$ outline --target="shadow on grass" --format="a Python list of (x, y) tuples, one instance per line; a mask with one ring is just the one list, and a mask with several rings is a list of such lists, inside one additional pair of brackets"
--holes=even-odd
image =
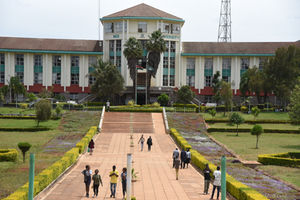
[(232, 137), (240, 137), (236, 135), (236, 133), (232, 134), (228, 134), (225, 136)]
[(284, 146), (280, 146), (280, 147), (288, 149), (295, 149), (300, 150), (300, 145), (282, 145)]

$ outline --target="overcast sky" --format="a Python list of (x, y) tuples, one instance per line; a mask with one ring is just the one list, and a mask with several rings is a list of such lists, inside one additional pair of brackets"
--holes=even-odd
[[(77, 39), (99, 39), (98, 24), (98, 0), (0, 0), (0, 36), (23, 37), (54, 38)], [(300, 40), (300, 0), (232, 0), (232, 42), (277, 41), (293, 41)], [(182, 41), (217, 41), (219, 19), (221, 0), (143, 0), (100, 0), (100, 17), (128, 8), (141, 3), (147, 4), (184, 19), (185, 23), (182, 30)], [(102, 34), (102, 25), (101, 27), (101, 36)]]

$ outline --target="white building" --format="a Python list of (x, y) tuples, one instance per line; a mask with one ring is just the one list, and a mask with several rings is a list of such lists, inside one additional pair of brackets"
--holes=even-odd
[[(264, 60), (269, 57), (274, 56), (276, 49), (280, 47), (286, 47), (293, 44), (300, 47), (300, 42), (234, 42), (228, 43), (206, 42), (181, 42), (181, 29), (184, 24), (184, 20), (178, 17), (144, 4), (138, 5), (104, 17), (100, 19), (103, 25), (103, 41), (89, 40), (47, 39), (6, 37), (0, 37), (0, 87), (7, 83), (11, 76), (19, 76), (29, 92), (39, 92), (44, 88), (51, 89), (56, 93), (70, 93), (72, 99), (78, 100), (90, 93), (90, 86), (93, 82), (93, 78), (88, 74), (94, 69), (90, 66), (95, 63), (97, 58), (102, 58), (115, 64), (119, 69), (124, 78), (127, 89), (124, 96), (126, 100), (132, 99), (132, 80), (130, 79), (125, 56), (123, 55), (124, 45), (129, 37), (136, 37), (144, 46), (151, 32), (161, 30), (166, 41), (167, 49), (161, 56), (161, 61), (155, 79), (151, 79), (151, 87), (152, 101), (162, 92), (170, 93), (184, 85), (190, 85), (195, 93), (209, 100), (213, 94), (211, 86), (212, 76), (216, 71), (220, 71), (222, 78), (230, 82), (235, 95), (239, 95), (239, 86), (241, 74), (250, 67), (256, 66), (261, 67)], [(144, 103), (145, 89), (145, 70), (138, 73), (138, 86), (139, 101)], [(145, 57), (147, 52), (143, 51)]]

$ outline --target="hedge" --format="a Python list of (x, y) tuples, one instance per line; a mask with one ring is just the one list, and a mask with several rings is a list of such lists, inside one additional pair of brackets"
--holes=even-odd
[(34, 114), (34, 116), (30, 115), (32, 116), (28, 116), (14, 115), (0, 115), (0, 119), (34, 119), (35, 121), (36, 117)]
[(97, 128), (96, 126), (92, 126), (87, 133), (76, 145), (76, 146), (79, 150), (79, 153), (85, 152), (84, 151), (90, 141), (97, 132)]
[[(264, 119), (260, 119), (258, 120), (245, 120), (245, 123), (254, 124), (259, 123), (263, 123), (280, 124), (287, 124), (292, 122), (289, 120), (274, 120), (270, 119), (272, 120)], [(228, 123), (230, 122), (229, 119), (206, 119), (204, 120), (208, 123)]]
[(170, 133), (173, 137), (177, 143), (181, 148), (185, 150), (190, 149), (192, 148), (190, 144), (187, 142), (185, 138), (184, 139), (178, 131), (177, 133), (177, 130), (173, 128), (171, 128), (170, 131)]
[(101, 106), (101, 107), (106, 105), (106, 103), (104, 102), (87, 102), (86, 104), (88, 107), (93, 106)]
[[(258, 192), (254, 189), (238, 181), (231, 176), (227, 174), (226, 175), (226, 186), (227, 192), (228, 192), (234, 197), (237, 199), (248, 200), (270, 200)], [(209, 164), (211, 171), (211, 176), (213, 176), (213, 171), (215, 171), (217, 167), (213, 164), (211, 163), (203, 156), (197, 151), (193, 149), (190, 150), (191, 154), (191, 162), (201, 170), (204, 170), (206, 164)], [(189, 149), (191, 147), (188, 143), (181, 135), (177, 130), (172, 128), (171, 130), (170, 128), (170, 133), (174, 138), (179, 145), (184, 148), (187, 148), (187, 146), (183, 146), (186, 144), (189, 145)], [(179, 143), (184, 143), (183, 145), (181, 144)]]
[(0, 162), (9, 161), (15, 162), (17, 159), (18, 155), (18, 151), (15, 149), (0, 149)]
[(288, 153), (272, 154), (263, 154), (258, 156), (258, 162), (259, 162), (265, 165), (275, 165), (293, 167), (300, 167), (300, 152), (286, 152)]
[[(80, 152), (83, 152), (84, 149), (87, 145), (89, 141), (86, 140), (90, 140), (96, 132), (98, 127), (94, 126), (89, 129), (89, 130), (80, 142), (85, 141), (87, 142), (82, 150), (82, 146), (77, 146), (66, 152), (63, 157), (34, 177), (34, 195), (38, 194), (40, 192), (56, 179), (58, 177), (70, 166), (75, 162), (78, 157)], [(19, 188), (13, 193), (7, 197), (2, 200), (27, 200), (28, 198), (28, 182)]]
[(0, 131), (15, 132), (31, 132), (46, 131), (51, 130), (50, 128), (46, 127), (38, 127), (22, 128), (6, 127), (2, 127), (1, 126)]
[(114, 106), (110, 107), (109, 111), (114, 112), (162, 112), (162, 107), (142, 107), (126, 106)]
[(196, 108), (199, 106), (195, 104), (185, 104), (175, 103), (171, 106), (175, 107), (179, 107), (192, 108)]
[[(299, 134), (300, 132), (300, 130), (282, 129), (264, 129), (264, 133), (282, 133)], [(211, 133), (209, 132), (236, 132), (236, 128), (209, 128), (208, 127), (207, 132)], [(239, 128), (238, 131), (241, 132), (251, 132), (251, 128)]]

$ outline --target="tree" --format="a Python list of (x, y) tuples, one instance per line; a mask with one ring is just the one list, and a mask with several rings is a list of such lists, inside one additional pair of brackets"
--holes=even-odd
[(221, 83), (220, 76), (220, 72), (218, 71), (213, 75), (212, 84), (214, 96), (213, 97), (214, 101), (218, 104), (221, 99), (220, 93)]
[(61, 105), (59, 104), (58, 103), (55, 110), (56, 114), (56, 117), (59, 117), (60, 113), (61, 115), (62, 110), (63, 110)]
[(167, 94), (163, 93), (158, 97), (158, 99), (157, 100), (159, 104), (160, 102), (160, 105), (165, 106), (167, 106), (169, 102), (169, 96)]
[(117, 67), (108, 62), (105, 62), (101, 59), (99, 59), (97, 63), (94, 67), (95, 71), (91, 73), (95, 78), (96, 79), (94, 83), (91, 88), (92, 93), (96, 94), (102, 101), (110, 100), (116, 95), (120, 94), (124, 89), (124, 80)]
[(226, 113), (226, 111), (229, 111), (229, 107), (230, 108), (232, 104), (232, 99), (233, 95), (232, 93), (231, 84), (224, 81), (222, 81), (221, 84), (220, 95), (221, 99), (223, 102), (225, 106), (224, 113), (224, 117)]
[(290, 99), (290, 103), (288, 107), (289, 111), (289, 116), (292, 122), (293, 121), (295, 123), (299, 123), (300, 121), (300, 78), (298, 78), (298, 82), (292, 92)]
[(258, 149), (258, 144), (259, 136), (264, 132), (262, 126), (260, 125), (254, 125), (252, 129), (251, 130), (251, 135), (255, 135), (256, 137), (256, 149)]
[(37, 100), (37, 98), (35, 94), (33, 93), (27, 93), (27, 98), (29, 102), (31, 102)]
[(49, 120), (51, 117), (51, 105), (50, 101), (46, 100), (47, 99), (43, 99), (41, 100), (35, 104), (35, 109), (36, 115), (37, 125), (38, 127), (40, 122)]
[(178, 91), (177, 96), (179, 104), (180, 103), (189, 104), (195, 96), (195, 93), (191, 90), (189, 86), (185, 85), (187, 86), (182, 86)]
[[(131, 37), (126, 41), (125, 45), (124, 43), (125, 48), (123, 52), (127, 60), (129, 71), (130, 77), (133, 81), (133, 95), (135, 99), (136, 94), (135, 94), (137, 70), (136, 66), (138, 65), (138, 60), (142, 58), (143, 51), (142, 48), (141, 42), (136, 39), (137, 38)], [(137, 103), (136, 101), (135, 103)]]
[(265, 64), (264, 69), (267, 77), (269, 77), (269, 81), (273, 88), (272, 90), (275, 94), (280, 100), (281, 105), (285, 106), (290, 97), (291, 93), (297, 82), (297, 78), (299, 77), (300, 73), (300, 49), (293, 45), (291, 45), (287, 48), (278, 48), (275, 53), (275, 57), (270, 58), (268, 62)]
[(247, 72), (249, 80), (248, 84), (248, 88), (250, 92), (254, 92), (257, 98), (257, 102), (260, 103), (260, 94), (263, 90), (264, 78), (263, 80), (264, 76), (262, 74), (263, 72), (259, 70), (256, 66), (253, 67), (247, 70)]
[(163, 36), (160, 30), (156, 30), (158, 31), (154, 31), (149, 37), (149, 39), (146, 44), (146, 48), (148, 52), (147, 63), (147, 64), (149, 67), (149, 69), (147, 69), (147, 97), (150, 101), (150, 93), (151, 81), (151, 77), (155, 78), (160, 61), (162, 52), (164, 52), (166, 48), (165, 41), (163, 38)]
[(215, 117), (216, 113), (216, 109), (211, 109), (207, 112), (212, 116), (213, 119)]
[[(19, 77), (11, 77), (8, 85), (10, 94), (13, 96), (13, 100), (14, 98), (17, 104), (17, 98), (19, 94), (23, 94), (24, 95), (26, 94), (26, 90), (24, 86), (20, 81)], [(12, 102), (12, 100), (10, 97), (10, 102)]]
[(49, 88), (48, 90), (44, 88), (42, 90), (38, 95), (40, 98), (51, 98), (53, 95), (52, 88)]
[(244, 118), (238, 113), (232, 113), (230, 117), (230, 122), (234, 125), (236, 125), (236, 136), (238, 136), (238, 126), (243, 123), (244, 123)]
[(240, 82), (240, 85), (239, 89), (240, 87), (241, 97), (242, 95), (245, 99), (246, 98), (246, 94), (249, 90), (249, 79), (248, 70), (246, 71), (242, 74)]
[(31, 148), (31, 144), (30, 144), (26, 142), (21, 142), (19, 143), (18, 144), (18, 148), (22, 151), (23, 159), (23, 163), (25, 163), (25, 155), (27, 151)]
[(254, 107), (252, 107), (251, 112), (251, 113), (254, 117), (254, 120), (256, 120), (256, 116), (257, 118), (261, 111), (257, 106)]

